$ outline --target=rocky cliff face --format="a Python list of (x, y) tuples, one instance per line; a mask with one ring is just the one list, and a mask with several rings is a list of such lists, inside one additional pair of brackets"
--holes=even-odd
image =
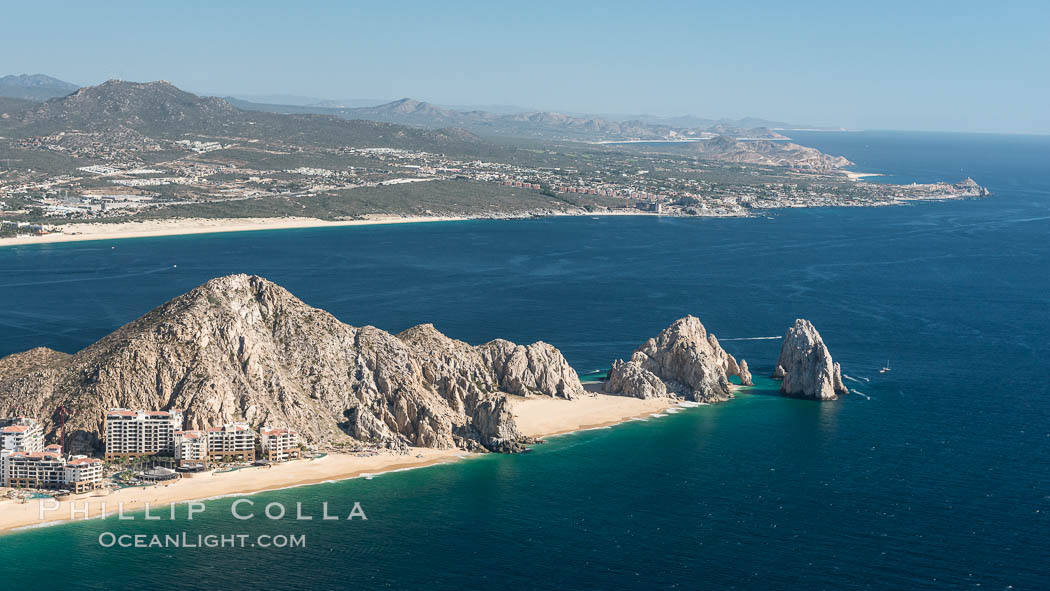
[(642, 398), (673, 396), (700, 402), (716, 402), (728, 400), (731, 396), (730, 376), (738, 375), (750, 382), (750, 373), (746, 371), (746, 363), (741, 362), (744, 371), (734, 358), (722, 349), (714, 335), (709, 335), (697, 317), (688, 316), (677, 321), (634, 351), (629, 361), (618, 360), (614, 364), (605, 385), (606, 392)]
[(820, 400), (833, 400), (848, 391), (843, 384), (839, 364), (834, 362), (820, 335), (815, 328), (808, 320), (797, 319), (784, 338), (781, 351), (773, 377), (782, 380), (781, 391), (787, 395)]
[(441, 335), (432, 325), (417, 326), (395, 336), (374, 327), (350, 327), (324, 311), (310, 307), (279, 286), (256, 276), (238, 275), (219, 278), (169, 302), (72, 356), (41, 348), (0, 359), (0, 415), (25, 414), (43, 419), (54, 436), (53, 412), (61, 404), (70, 410), (66, 431), (73, 450), (99, 449), (104, 412), (111, 407), (184, 410), (186, 428), (202, 428), (244, 419), (256, 428), (264, 424), (286, 425), (298, 430), (307, 442), (321, 445), (364, 442), (387, 446), (464, 447), (513, 452), (522, 442), (503, 390), (518, 394), (572, 398), (583, 393), (578, 377), (555, 347), (541, 342), (522, 347), (501, 339), (477, 347)]

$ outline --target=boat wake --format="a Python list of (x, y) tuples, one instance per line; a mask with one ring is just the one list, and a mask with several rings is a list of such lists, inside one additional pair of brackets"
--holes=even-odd
[(760, 337), (745, 337), (729, 338), (725, 338), (717, 339), (720, 341), (739, 341), (762, 340), (777, 340), (782, 338), (782, 336), (762, 336)]
[(868, 395), (855, 389), (851, 389), (850, 392), (857, 395), (861, 396), (868, 400), (871, 400), (871, 397)]

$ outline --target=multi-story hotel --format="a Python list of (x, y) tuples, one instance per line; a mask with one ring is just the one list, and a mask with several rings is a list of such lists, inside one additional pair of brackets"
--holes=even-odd
[(26, 451), (16, 451), (3, 454), (3, 460), (4, 486), (15, 488), (52, 489), (61, 488), (65, 481), (65, 468), (66, 462), (59, 451), (51, 448), (47, 451), (30, 452)]
[(107, 413), (105, 421), (105, 459), (163, 453), (172, 453), (174, 449), (174, 432), (182, 429), (182, 415), (180, 411), (157, 411), (113, 409)]
[(23, 417), (0, 418), (0, 450), (17, 451), (38, 452), (43, 450), (43, 433), (41, 425), (34, 419)]
[(300, 452), (297, 432), (290, 429), (263, 427), (260, 432), (260, 440), (263, 458), (273, 462), (281, 462), (290, 459), (300, 457)]
[(231, 423), (220, 427), (208, 428), (207, 433), (207, 454), (212, 460), (221, 461), (228, 456), (234, 460), (241, 461), (255, 461), (256, 437), (254, 431), (245, 423)]
[(178, 466), (198, 466), (203, 467), (207, 464), (208, 454), (208, 439), (205, 432), (197, 430), (188, 430), (184, 431), (174, 431), (173, 436), (174, 457)]
[(24, 451), (4, 452), (0, 460), (0, 472), (3, 485), (14, 488), (49, 489), (67, 489), (75, 493), (81, 493), (100, 487), (103, 475), (103, 464), (102, 460), (81, 455), (71, 457), (68, 461), (61, 454), (60, 446), (55, 445), (47, 447), (44, 451), (30, 452)]
[(68, 489), (76, 493), (84, 492), (99, 487), (103, 476), (103, 461), (85, 456), (74, 456), (67, 461), (63, 456), (61, 445), (55, 444), (44, 446), (42, 428), (35, 419), (23, 417), (13, 418), (0, 418), (0, 485), (15, 488), (50, 489)]
[(81, 455), (74, 455), (66, 463), (64, 469), (64, 487), (75, 493), (81, 493), (100, 487), (103, 475), (103, 464), (102, 460)]

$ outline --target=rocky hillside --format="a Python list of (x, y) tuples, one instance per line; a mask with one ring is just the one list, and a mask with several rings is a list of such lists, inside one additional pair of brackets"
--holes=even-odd
[(244, 419), (254, 427), (283, 424), (299, 430), (307, 442), (322, 445), (364, 442), (392, 447), (415, 446), (513, 451), (523, 443), (503, 393), (571, 398), (584, 394), (577, 375), (555, 348), (542, 342), (522, 347), (501, 339), (475, 347), (447, 337), (430, 325), (417, 326), (396, 336), (374, 327), (347, 326), (328, 313), (307, 305), (282, 288), (257, 276), (237, 275), (215, 279), (167, 303), (74, 355), (38, 349), (0, 359), (0, 416), (22, 414), (44, 418), (51, 438), (55, 437), (55, 424), (50, 418), (60, 404), (70, 410), (67, 432), (73, 450), (99, 449), (104, 411), (113, 407), (184, 410), (186, 428), (201, 428)]
[[(111, 80), (99, 85), (81, 88), (72, 94), (38, 103), (29, 103), (6, 110), (0, 123), (0, 131), (15, 137), (30, 137), (72, 132), (107, 133), (129, 129), (150, 138), (181, 139), (188, 135), (203, 138), (251, 140), (299, 145), (330, 147), (350, 145), (412, 149), (425, 148), (438, 152), (451, 149), (471, 149), (479, 145), (480, 139), (463, 129), (423, 129), (373, 121), (349, 121), (340, 117), (311, 114), (292, 115), (240, 110), (222, 98), (202, 97), (184, 91), (165, 81), (142, 83)], [(103, 135), (99, 141), (106, 142), (109, 138)]]
[(781, 390), (786, 395), (819, 400), (835, 400), (837, 395), (849, 392), (842, 382), (840, 365), (833, 360), (819, 333), (809, 320), (797, 319), (785, 335), (773, 378), (782, 379)]
[(823, 170), (840, 168), (854, 164), (844, 157), (825, 154), (816, 149), (788, 142), (778, 142), (763, 140), (739, 140), (724, 135), (708, 140), (695, 142), (689, 145), (693, 152), (701, 157), (727, 162), (779, 166), (793, 166)]
[(751, 375), (744, 360), (738, 364), (733, 356), (724, 351), (713, 334), (709, 334), (697, 317), (688, 316), (678, 320), (635, 350), (629, 361), (617, 360), (613, 365), (604, 389), (610, 393), (645, 398), (672, 396), (699, 402), (719, 402), (728, 400), (731, 396), (730, 376), (739, 376), (744, 385), (751, 385)]

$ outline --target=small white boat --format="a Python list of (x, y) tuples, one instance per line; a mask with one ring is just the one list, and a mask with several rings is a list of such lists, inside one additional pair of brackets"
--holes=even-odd
[(886, 373), (891, 371), (890, 367), (889, 366), (889, 362), (887, 359), (887, 363), (886, 366), (885, 366), (879, 370), (879, 373)]

